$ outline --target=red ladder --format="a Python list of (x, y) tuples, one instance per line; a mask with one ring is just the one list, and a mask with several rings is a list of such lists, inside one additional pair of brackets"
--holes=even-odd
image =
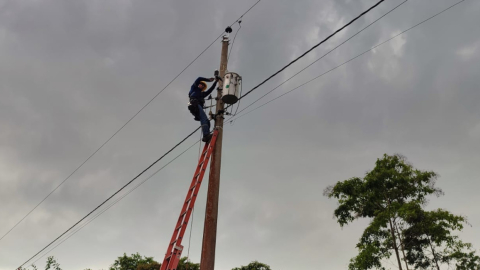
[(205, 144), (190, 186), (178, 220), (176, 225), (164, 259), (160, 270), (175, 270), (181, 257), (183, 246), (181, 245), (185, 231), (186, 231), (190, 216), (194, 206), (203, 178), (206, 169), (211, 155), (213, 151), (219, 130), (215, 130), (211, 139), (210, 142)]

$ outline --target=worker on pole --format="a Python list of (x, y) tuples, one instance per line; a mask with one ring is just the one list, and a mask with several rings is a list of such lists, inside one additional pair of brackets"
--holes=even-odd
[[(203, 136), (202, 141), (208, 143), (213, 135), (210, 132), (210, 122), (204, 110), (205, 97), (206, 97), (215, 89), (218, 79), (212, 78), (207, 79), (207, 78), (200, 77), (195, 80), (189, 92), (189, 96), (190, 100), (188, 108), (194, 117), (194, 121), (200, 121), (202, 128)], [(211, 87), (207, 91), (207, 81), (211, 82), (215, 81)]]

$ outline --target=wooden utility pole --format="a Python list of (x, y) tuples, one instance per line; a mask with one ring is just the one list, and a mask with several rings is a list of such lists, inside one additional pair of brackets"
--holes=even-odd
[[(223, 82), (220, 80), (221, 86), (218, 87), (215, 120), (214, 128), (218, 128), (218, 135), (212, 157), (209, 175), (208, 191), (207, 196), (204, 230), (201, 256), (200, 269), (205, 270), (214, 270), (217, 226), (219, 194), (220, 180), (221, 162), (224, 116), (223, 118), (224, 103), (221, 99), (222, 96)], [(227, 35), (223, 36), (222, 45), (221, 59), (219, 72), (219, 76), (223, 79), (227, 69), (229, 37)]]

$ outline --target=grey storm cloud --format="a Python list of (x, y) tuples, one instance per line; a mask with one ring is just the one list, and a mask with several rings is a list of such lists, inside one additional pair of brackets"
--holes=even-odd
[[(229, 269), (257, 260), (267, 263), (274, 269), (345, 269), (365, 224), (361, 221), (341, 229), (332, 217), (336, 204), (321, 195), (324, 187), (354, 176), (362, 176), (383, 153), (402, 153), (418, 168), (439, 172), (438, 184), (447, 194), (439, 199), (432, 198), (429, 207), (440, 207), (468, 217), (471, 225), (460, 236), (480, 249), (479, 181), (477, 176), (480, 146), (480, 29), (480, 2), (467, 0), (454, 8), (313, 82), (225, 126), (216, 262), (217, 269)], [(229, 25), (256, 1), (143, 1), (0, 0), (0, 235), (4, 234), (169, 82)], [(0, 242), (0, 270), (13, 269), (25, 261), (136, 175), (197, 126), (186, 108), (188, 88), (197, 76), (210, 76), (220, 63), (220, 41), (216, 41), (201, 57), (26, 219)], [(198, 157), (198, 144), (49, 254), (54, 255), (65, 269), (106, 269), (119, 255), (138, 252), (162, 260)], [(244, 17), (232, 51), (228, 69), (243, 75), (244, 90), (248, 90), (373, 4), (373, 0), (275, 1), (263, 0)], [(332, 68), (453, 4), (454, 0), (409, 0), (396, 10), (260, 101), (259, 105)], [(401, 2), (389, 0), (241, 101), (241, 109)], [(196, 205), (189, 256), (199, 262), (207, 186), (205, 182)], [(199, 139), (197, 134), (153, 169), (157, 169)]]

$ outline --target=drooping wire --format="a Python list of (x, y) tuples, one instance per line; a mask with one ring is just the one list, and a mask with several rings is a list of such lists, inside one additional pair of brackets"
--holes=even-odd
[(210, 105), (209, 109), (210, 107), (209, 114), (210, 116), (212, 113), (213, 103), (213, 99), (211, 95), (209, 97), (210, 101)]
[(126, 184), (99, 205), (96, 207), (85, 216), (73, 225), (63, 233), (52, 241), (33, 256), (30, 258), (19, 267), (20, 268), (27, 263), (36, 256), (51, 245), (56, 241), (67, 233), (77, 225), (84, 220), (94, 212), (106, 203), (121, 191), (142, 175), (144, 173), (152, 167), (180, 145), (190, 137), (198, 130), (201, 128), (199, 127), (192, 132), (183, 139), (172, 148), (155, 161)]
[[(231, 116), (234, 117), (236, 115), (240, 105), (241, 101), (241, 98), (240, 100), (239, 98), (238, 103), (235, 113)], [(242, 82), (240, 90), (240, 95), (239, 93), (240, 98), (242, 96), (243, 86), (243, 82)]]
[[(236, 32), (233, 39), (231, 49), (230, 47), (230, 51), (227, 58), (227, 62), (229, 62), (230, 56), (233, 50), (234, 45), (236, 37), (241, 28), (241, 24), (242, 20), (241, 20), (242, 18), (241, 17), (238, 21), (239, 27)], [(230, 115), (234, 115), (233, 112), (233, 106), (230, 111)], [(239, 103), (237, 107), (237, 111), (238, 110), (238, 106), (241, 104)], [(225, 110), (227, 111), (228, 110), (228, 106)], [(240, 95), (241, 97), (241, 92)]]
[(194, 217), (193, 219), (194, 215), (194, 209), (195, 209), (193, 206), (192, 211), (192, 218), (190, 226), (189, 240), (188, 243), (187, 260), (188, 261), (190, 260), (189, 255), (191, 240), (192, 233), (193, 227)]
[(245, 116), (258, 109), (280, 98), (313, 81), (335, 70), (352, 61), (377, 48), (411, 30), (434, 18), (458, 5), (467, 0), (461, 0), (437, 13), (420, 22), (390, 38), (378, 44), (348, 60), (323, 73), (292, 89), (286, 92), (279, 96), (274, 98), (251, 110), (243, 114), (233, 118), (230, 122), (235, 121), (240, 118)]
[[(406, 3), (409, 0), (405, 0), (372, 22), (341, 43), (330, 50), (302, 69), (269, 91), (254, 101), (244, 108), (238, 113), (240, 113), (244, 111), (263, 98), (298, 75), (310, 67), (317, 62), (324, 58), (328, 55), (359, 34), (380, 20), (389, 14), (394, 11), (402, 5)], [(232, 118), (234, 117), (232, 116), (231, 118), (226, 121), (228, 121)]]
[[(99, 151), (114, 137), (126, 126), (142, 111), (167, 88), (187, 69), (215, 43), (224, 33), (223, 31), (215, 40), (211, 43), (196, 57), (165, 86), (152, 98), (123, 125), (87, 158), (71, 173), (44, 198), (31, 210), (23, 217), (11, 228), (0, 238), (0, 241), (6, 236), (14, 229), (27, 217), (34, 211), (62, 185), (86, 163)], [(232, 26), (236, 23), (259, 3), (262, 0), (259, 0), (254, 4), (245, 12), (234, 22), (229, 26)]]
[[(187, 257), (187, 261), (189, 261), (190, 260), (189, 255), (191, 242), (191, 238), (193, 227), (194, 215), (194, 211), (195, 207), (193, 207), (192, 210), (192, 215), (190, 227), (190, 230), (188, 242)], [(202, 133), (200, 130), (200, 138), (198, 142), (199, 142), (199, 151), (197, 160), (200, 161), (201, 153), (201, 145)]]
[(227, 62), (229, 61), (231, 53), (232, 53), (236, 37), (238, 33), (241, 28), (241, 24), (242, 20), (240, 19), (242, 19), (241, 17), (238, 21), (239, 27), (236, 32), (233, 39), (231, 49), (230, 47), (230, 51), (227, 58)]

